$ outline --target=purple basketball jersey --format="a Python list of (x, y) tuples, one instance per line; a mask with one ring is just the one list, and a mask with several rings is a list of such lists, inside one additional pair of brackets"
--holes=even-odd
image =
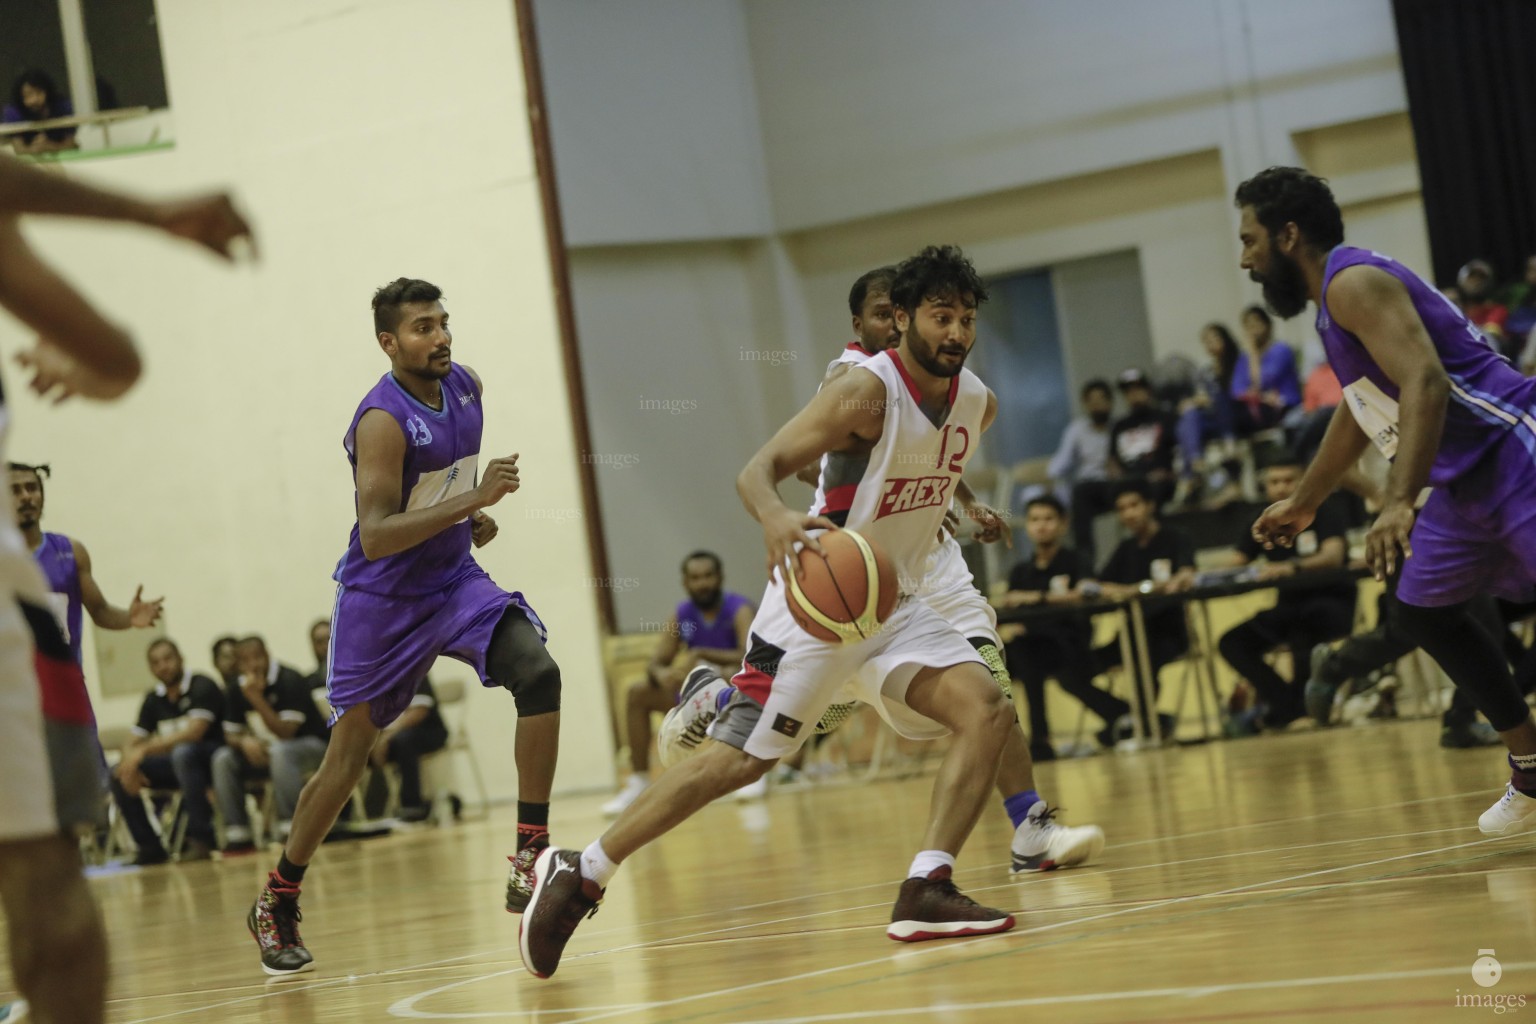
[(1361, 248), (1338, 246), (1328, 256), (1316, 325), (1331, 364), (1343, 389), (1345, 401), (1364, 432), (1388, 459), (1396, 457), (1400, 390), (1377, 365), (1357, 337), (1333, 323), (1326, 305), (1327, 288), (1338, 271), (1357, 265), (1375, 266), (1403, 282), (1452, 385), (1444, 429), (1430, 475), (1430, 484), (1443, 487), (1468, 473), (1503, 439), (1516, 432), (1527, 449), (1536, 450), (1536, 380), (1525, 377), (1491, 347), (1473, 324), (1443, 295), (1411, 271), (1386, 256)]
[(692, 600), (686, 600), (677, 605), (676, 612), (680, 638), (688, 648), (712, 648), (730, 650), (742, 645), (742, 639), (736, 635), (735, 622), (736, 613), (742, 606), (751, 604), (747, 598), (739, 594), (728, 592), (723, 595), (713, 622), (709, 622)]
[(67, 536), (44, 532), (42, 544), (34, 551), (34, 556), (41, 568), (56, 604), (56, 610), (65, 626), (72, 656), (77, 665), (82, 662), (82, 598), (79, 573), (72, 544)]
[[(387, 373), (362, 400), (344, 437), (344, 446), (356, 477), (356, 431), (361, 418), (369, 409), (380, 409), (395, 418), (406, 440), (399, 512), (433, 506), (476, 487), (483, 418), (478, 391), (471, 376), (456, 363), (442, 382), (442, 409), (436, 410), (414, 398)], [(468, 570), (476, 567), (471, 555), (471, 524), (468, 517), (418, 545), (372, 561), (363, 554), (358, 524), (353, 525), (348, 548), (332, 577), (343, 586), (365, 592), (396, 596), (417, 596), (441, 591)]]

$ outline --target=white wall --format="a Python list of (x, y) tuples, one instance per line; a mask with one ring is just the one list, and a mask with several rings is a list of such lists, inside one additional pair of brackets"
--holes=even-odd
[[(439, 0), (430, 6), (373, 0), (282, 0), (255, 5), (229, 0), (159, 0), (159, 20), (178, 130), (175, 150), (72, 166), (69, 173), (114, 186), (164, 193), (215, 184), (232, 186), (256, 221), (263, 250), (259, 267), (229, 271), (166, 239), (92, 225), (35, 224), (29, 231), (41, 248), (139, 336), (149, 372), (137, 391), (116, 406), (43, 409), (16, 387), (12, 457), (55, 464), (44, 525), (85, 539), (107, 595), (122, 604), (138, 581), (166, 596), (169, 621), (194, 667), (207, 667), (207, 641), (221, 632), (262, 632), (281, 659), (308, 669), (307, 624), (330, 609), (333, 569), (353, 520), (351, 479), (339, 442), (360, 397), (388, 367), (372, 336), (369, 302), (374, 287), (402, 274), (439, 282), (456, 325), (455, 356), (478, 369), (486, 384), (485, 457), (520, 451), (524, 488), (491, 511), (502, 524), (501, 537), (478, 556), (499, 583), (524, 590), (551, 627), (551, 650), (565, 671), (564, 758), (555, 784), (563, 791), (607, 785), (612, 773), (590, 563), (582, 529), (527, 517), (529, 507), (581, 508), (570, 411), (567, 407), (512, 7), (506, 0)], [(513, 703), (506, 693), (474, 687), (467, 720), (494, 797), (513, 795)], [(116, 699), (98, 709), (104, 724), (131, 719), (137, 701)], [(0, 348), (12, 353), (27, 340), (8, 321), (0, 322)], [(439, 674), (468, 678), (469, 670), (450, 662)]]
[(567, 243), (572, 247), (650, 241), (752, 237), (770, 232), (764, 163), (743, 11), (735, 0), (647, 0), (643, 4), (606, 0), (556, 0), (535, 5)]

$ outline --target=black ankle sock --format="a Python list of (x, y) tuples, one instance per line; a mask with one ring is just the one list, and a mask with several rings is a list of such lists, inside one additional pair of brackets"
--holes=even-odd
[(548, 825), (549, 803), (536, 803), (519, 800), (517, 804), (517, 824), (547, 829)]
[(548, 845), (548, 818), (549, 804), (518, 801), (517, 850), (520, 851), (533, 845)]
[(289, 860), (285, 851), (280, 857), (279, 864), (273, 874), (274, 879), (289, 886), (296, 888), (301, 885), (308, 865), (296, 865)]

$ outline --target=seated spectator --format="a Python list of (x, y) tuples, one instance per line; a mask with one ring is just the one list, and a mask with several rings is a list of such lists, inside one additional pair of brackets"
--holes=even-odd
[(330, 619), (317, 619), (311, 624), (308, 637), (316, 663), (316, 670), (307, 677), (315, 703), (328, 722), (333, 711), (328, 700), (328, 667), (330, 643), (332, 630)]
[[(1203, 495), (1208, 481), (1204, 456), (1207, 443), (1216, 440), (1230, 442), (1235, 439), (1234, 402), (1232, 396), (1232, 381), (1239, 355), (1238, 346), (1229, 330), (1223, 324), (1211, 323), (1202, 328), (1201, 341), (1210, 359), (1196, 371), (1194, 393), (1180, 404), (1177, 433), (1179, 447), (1184, 457), (1180, 483), (1173, 503), (1181, 507), (1193, 504)], [(1214, 482), (1218, 490), (1230, 481), (1230, 471), (1223, 467), (1222, 478)]]
[[(1317, 644), (1348, 635), (1352, 628), (1357, 588), (1351, 580), (1279, 589), (1275, 605), (1225, 633), (1218, 642), (1219, 650), (1233, 668), (1254, 687), (1261, 706), (1242, 723), (1241, 732), (1255, 731), (1259, 724), (1268, 729), (1282, 729), (1305, 714), (1304, 691), (1311, 672), (1310, 653)], [(1262, 557), (1266, 561), (1258, 577), (1269, 581), (1315, 570), (1341, 569), (1347, 564), (1347, 517), (1342, 496), (1336, 493), (1322, 503), (1311, 526), (1296, 537), (1292, 546), (1265, 550), (1245, 528), (1228, 565), (1247, 565)], [(1276, 453), (1261, 473), (1266, 499), (1272, 503), (1290, 498), (1304, 473), (1301, 461), (1290, 453)], [(1264, 657), (1282, 646), (1290, 648), (1293, 663), (1292, 680), (1284, 680)]]
[(1506, 303), (1509, 315), (1505, 325), (1511, 357), (1529, 375), (1533, 372), (1532, 361), (1536, 353), (1529, 345), (1530, 334), (1536, 326), (1536, 255), (1531, 255), (1526, 262), (1523, 280), (1511, 288)]
[[(1087, 581), (1078, 588), (1087, 597), (1102, 595), (1119, 601), (1137, 595), (1177, 593), (1191, 588), (1194, 578), (1194, 545), (1181, 531), (1160, 524), (1150, 488), (1145, 482), (1126, 483), (1116, 499), (1116, 511), (1129, 537), (1119, 544), (1098, 574), (1097, 580)], [(1160, 689), (1160, 670), (1188, 652), (1189, 640), (1182, 603), (1145, 612), (1144, 621), (1152, 677), (1150, 681), (1154, 706)], [(1113, 703), (1103, 702), (1113, 715), (1100, 714), (1107, 724), (1097, 737), (1106, 747), (1129, 734), (1131, 704), (1107, 694)], [(1091, 651), (1090, 669), (1096, 676), (1122, 664), (1122, 650), (1118, 638)], [(1176, 724), (1172, 715), (1158, 715), (1162, 735), (1171, 736)], [(1139, 659), (1134, 633), (1130, 638), (1133, 658)], [(1152, 735), (1149, 719), (1144, 714), (1143, 729)]]
[(187, 672), (177, 644), (163, 637), (153, 642), (147, 652), (149, 669), (160, 683), (145, 696), (131, 736), (111, 779), (112, 796), (139, 850), (133, 863), (147, 865), (165, 863), (170, 857), (151, 823), (140, 795), (144, 787), (180, 790), (187, 826), (182, 860), (208, 860), (214, 841), (212, 807), (208, 798), (211, 759), (223, 743), (224, 693), (214, 680)]
[(1322, 361), (1308, 374), (1303, 390), (1302, 405), (1286, 416), (1287, 440), (1304, 464), (1310, 461), (1319, 448), (1337, 406), (1342, 400), (1342, 388), (1330, 364)]
[(444, 749), (448, 739), (447, 728), (439, 709), (435, 692), (429, 679), (425, 679), (410, 703), (397, 719), (382, 731), (370, 756), (373, 773), (364, 801), (368, 819), (374, 819), (383, 816), (387, 786), (382, 768), (387, 764), (396, 764), (400, 775), (398, 821), (421, 822), (429, 817), (432, 809), (421, 790), (420, 758)]
[[(307, 679), (295, 670), (271, 659), (262, 637), (249, 635), (236, 643), (242, 683), (231, 699), (224, 728), (230, 742), (216, 753), (213, 760), (214, 785), (226, 828), (226, 853), (241, 853), (253, 850), (253, 839), (245, 799), (245, 782), (250, 779), (271, 775), (280, 833), (286, 831), (307, 777), (319, 768), (329, 738), (325, 720), (315, 704)], [(248, 718), (252, 711), (275, 738), (269, 749), (250, 730)]]
[[(1334, 702), (1342, 690), (1344, 697), (1370, 689), (1369, 679), (1418, 648), (1418, 641), (1401, 625), (1395, 593), (1398, 576), (1390, 576), (1379, 599), (1377, 625), (1371, 630), (1353, 635), (1337, 648), (1322, 642), (1310, 651), (1311, 676), (1305, 687), (1306, 712), (1321, 726), (1331, 725)], [(1462, 749), (1502, 745), (1498, 732), (1480, 716), (1463, 689), (1453, 688), (1450, 704), (1442, 715), (1441, 748)], [(1482, 594), (1470, 601), (1469, 610), (1477, 622), (1495, 636), (1501, 636), (1511, 641), (1505, 653), (1516, 668), (1516, 682), (1527, 695), (1536, 687), (1536, 662), (1510, 634), (1497, 600)]]
[(723, 591), (723, 568), (718, 556), (705, 550), (690, 553), (682, 564), (682, 583), (688, 595), (662, 626), (661, 638), (646, 671), (646, 678), (630, 686), (626, 704), (626, 726), (632, 773), (620, 793), (602, 807), (605, 815), (618, 816), (649, 784), (649, 759), (652, 736), (651, 713), (665, 713), (677, 704), (678, 693), (688, 672), (702, 663), (714, 664), (727, 677), (738, 668), (745, 653), (748, 632), (755, 610), (751, 601), (744, 596)]
[(1457, 288), (1461, 298), (1463, 311), (1467, 317), (1488, 339), (1491, 345), (1507, 357), (1511, 356), (1506, 332), (1509, 310), (1496, 294), (1496, 284), (1491, 265), (1484, 259), (1473, 259), (1458, 271)]
[[(38, 69), (30, 69), (19, 75), (13, 84), (9, 101), (0, 114), (0, 123), (13, 124), (73, 116), (74, 110), (69, 98), (61, 94), (48, 74)], [(76, 127), (59, 127), (40, 132), (26, 132), (8, 137), (15, 152), (23, 154), (40, 154), (78, 148)]]
[[(1113, 407), (1113, 394), (1108, 382), (1095, 378), (1082, 386), (1080, 398), (1083, 414), (1068, 425), (1048, 466), (1053, 488), (1059, 500), (1074, 512), (1074, 534), (1091, 533), (1093, 509), (1106, 510), (1112, 501), (1111, 484), (1108, 480), (1110, 429)], [(1080, 506), (1088, 511), (1087, 518), (1080, 523), (1075, 512)]]
[(1079, 554), (1091, 562), (1095, 555), (1094, 520), (1101, 514), (1114, 510), (1116, 498), (1126, 480), (1139, 480), (1147, 483), (1158, 505), (1172, 496), (1175, 486), (1173, 469), (1176, 440), (1175, 419), (1155, 405), (1149, 380), (1143, 371), (1134, 368), (1123, 371), (1118, 378), (1118, 385), (1129, 406), (1126, 414), (1113, 422), (1109, 433), (1108, 484), (1079, 488), (1073, 494), (1074, 541)]
[(226, 691), (226, 696), (238, 689), (240, 676), (236, 651), (237, 640), (234, 636), (226, 635), (218, 638), (212, 643), (211, 652), (214, 666)]
[(1276, 427), (1289, 409), (1301, 404), (1301, 391), (1295, 351), (1288, 343), (1274, 339), (1271, 315), (1261, 306), (1255, 305), (1245, 310), (1242, 317), (1245, 344), (1237, 360), (1232, 379), (1231, 394), (1236, 401), (1234, 421), (1239, 437)]
[[(1054, 676), (1061, 687), (1110, 724), (1125, 713), (1127, 705), (1092, 685), (1090, 668), (1091, 626), (1086, 617), (1061, 616), (1008, 628), (1024, 630), (1022, 634), (1006, 643), (1007, 662), (1013, 677), (1021, 682), (1029, 704), (1031, 757), (1036, 761), (1051, 761), (1057, 756), (1051, 743), (1045, 696), (1045, 682)], [(1016, 563), (1009, 576), (1009, 590), (999, 602), (1004, 608), (1044, 604), (1077, 604), (1083, 599), (1077, 587), (1092, 571), (1076, 552), (1061, 545), (1067, 531), (1063, 507), (1054, 497), (1045, 496), (1034, 499), (1027, 504), (1025, 529), (1034, 547), (1033, 555)]]

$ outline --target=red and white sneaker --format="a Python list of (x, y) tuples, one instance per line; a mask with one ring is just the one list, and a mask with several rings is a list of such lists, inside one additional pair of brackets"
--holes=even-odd
[(943, 865), (925, 877), (910, 877), (902, 884), (887, 931), (887, 936), (896, 941), (913, 942), (940, 938), (997, 933), (1012, 929), (1016, 923), (1013, 916), (1003, 911), (983, 906), (961, 893), (951, 880), (952, 869)]

